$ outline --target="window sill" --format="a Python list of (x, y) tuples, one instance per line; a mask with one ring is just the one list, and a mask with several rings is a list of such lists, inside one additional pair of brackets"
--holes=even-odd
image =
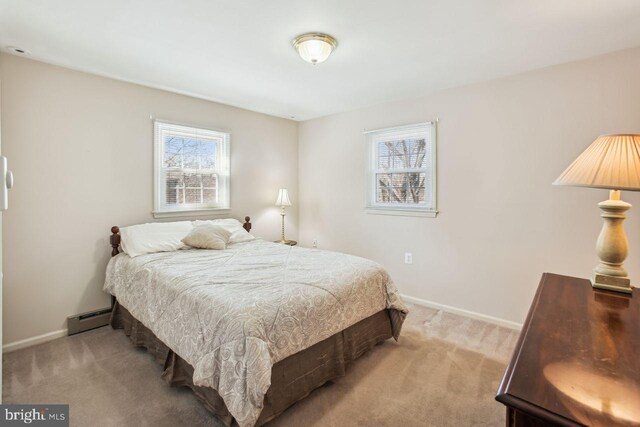
[(435, 218), (439, 212), (436, 210), (414, 209), (390, 208), (366, 207), (365, 212), (369, 214), (384, 215), (403, 216), (422, 217)]
[(154, 218), (158, 219), (165, 218), (195, 217), (200, 216), (211, 216), (228, 215), (232, 211), (228, 208), (214, 208), (212, 209), (198, 209), (192, 210), (170, 211), (153, 211), (152, 213)]

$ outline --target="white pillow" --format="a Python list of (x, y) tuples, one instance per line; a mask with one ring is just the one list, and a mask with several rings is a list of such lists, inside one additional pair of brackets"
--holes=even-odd
[(195, 226), (182, 240), (182, 242), (189, 246), (197, 248), (221, 250), (225, 249), (231, 235), (231, 232), (220, 225), (206, 223)]
[(193, 228), (191, 221), (182, 221), (178, 222), (156, 223), (149, 223), (120, 228), (121, 242), (121, 249), (132, 258), (140, 255), (158, 252), (174, 251), (182, 248), (185, 246), (181, 241)]
[(221, 219), (209, 220), (204, 221), (200, 220), (193, 221), (193, 226), (195, 227), (199, 225), (207, 223), (210, 224), (219, 225), (223, 227), (230, 232), (231, 232), (231, 236), (228, 243), (236, 243), (250, 241), (256, 238), (253, 236), (244, 229), (242, 223), (236, 219), (230, 218), (225, 219)]

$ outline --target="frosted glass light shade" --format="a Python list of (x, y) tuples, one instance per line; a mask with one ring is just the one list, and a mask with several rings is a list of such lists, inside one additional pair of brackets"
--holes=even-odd
[(330, 55), (337, 45), (337, 40), (329, 35), (318, 33), (307, 33), (294, 38), (293, 45), (298, 52), (302, 59), (315, 65), (324, 62)]
[(292, 205), (289, 198), (288, 191), (287, 189), (279, 189), (279, 191), (277, 199), (275, 205), (281, 207), (290, 206)]
[(556, 180), (552, 185), (566, 185), (621, 190), (640, 191), (640, 135), (626, 134), (618, 135), (604, 135), (597, 138)]

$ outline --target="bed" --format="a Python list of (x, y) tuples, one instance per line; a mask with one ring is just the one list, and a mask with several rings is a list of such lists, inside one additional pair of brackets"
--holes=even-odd
[[(398, 339), (407, 310), (387, 272), (379, 265), (369, 260), (340, 253), (282, 245), (257, 239), (229, 245), (225, 250), (192, 249), (153, 253), (132, 258), (119, 252), (120, 237), (118, 227), (112, 227), (112, 258), (107, 267), (104, 289), (114, 297), (111, 327), (123, 328), (134, 344), (146, 348), (165, 368), (163, 378), (172, 385), (190, 387), (206, 408), (227, 425), (251, 426), (264, 424), (329, 380), (344, 375), (346, 366), (375, 345), (392, 337)], [(243, 226), (248, 233), (251, 229), (250, 218), (246, 217)]]

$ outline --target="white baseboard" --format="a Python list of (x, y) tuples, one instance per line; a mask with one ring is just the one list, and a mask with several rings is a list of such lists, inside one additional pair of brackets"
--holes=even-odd
[(405, 301), (418, 305), (451, 313), (479, 320), (505, 327), (516, 330), (521, 330), (523, 325), (519, 323), (491, 316), (471, 311), (450, 306), (410, 296), (402, 293), (401, 296)]
[(68, 332), (67, 329), (62, 329), (60, 330), (54, 331), (33, 337), (21, 340), (6, 344), (2, 346), (2, 352), (6, 353), (21, 349), (39, 344), (53, 340), (59, 338), (66, 336)]

